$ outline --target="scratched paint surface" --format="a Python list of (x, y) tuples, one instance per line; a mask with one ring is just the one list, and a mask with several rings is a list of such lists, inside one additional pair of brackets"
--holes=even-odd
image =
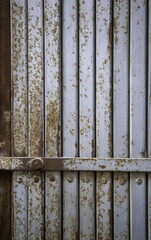
[[(45, 0), (44, 3), (44, 14), (45, 36), (45, 157), (56, 157), (61, 156), (61, 97), (60, 99), (61, 93), (61, 37), (60, 33), (61, 25), (60, 27), (61, 19), (61, 10), (60, 1), (58, 0), (51, 1)], [(61, 239), (61, 177), (61, 172), (46, 172), (45, 177), (45, 219), (46, 239)]]
[[(44, 127), (43, 118), (43, 70), (43, 5), (41, 0), (33, 0), (28, 2), (28, 155), (33, 157), (36, 156), (43, 156), (43, 125)], [(28, 203), (28, 239), (43, 239), (44, 229), (43, 194), (44, 187), (43, 182), (43, 173), (34, 171), (29, 173), (29, 178)]]
[(12, 121), (13, 127), (13, 155), (23, 156), (27, 154), (27, 143), (26, 145), (27, 139), (27, 101), (27, 38), (26, 33), (27, 29), (26, 20), (26, 1), (19, 2), (21, 1), (11, 1), (11, 13), (12, 17), (11, 30), (11, 56), (12, 63), (11, 65), (12, 85), (12, 89), (13, 117)]
[[(62, 110), (63, 120), (63, 157), (71, 156), (72, 157), (78, 156), (78, 24), (78, 17), (77, 13), (78, 7), (78, 1), (74, 0), (66, 0), (63, 2), (62, 9), (62, 46), (63, 56), (62, 60), (63, 88), (62, 96), (63, 100)], [(70, 239), (74, 239), (73, 240), (78, 238), (78, 172), (64, 172), (63, 175), (63, 239), (65, 240)]]
[[(11, 1), (12, 31), (12, 91), (13, 93), (12, 98), (13, 116), (12, 120), (13, 138), (13, 155), (18, 156), (24, 156), (28, 154), (31, 156), (40, 156), (43, 154), (42, 139), (42, 130), (43, 126), (42, 121), (42, 86), (43, 74), (42, 53), (43, 49), (42, 38), (42, 2), (29, 1), (28, 7), (26, 1), (22, 2), (18, 1)], [(27, 172), (26, 175), (23, 171), (18, 173), (14, 173), (13, 178), (12, 192), (13, 194), (13, 213), (12, 217), (14, 225), (13, 226), (13, 239), (41, 239), (43, 235), (43, 183), (42, 174), (39, 172)]]
[[(94, 118), (95, 110), (94, 112), (95, 105), (94, 99), (95, 97), (94, 93), (95, 79), (94, 70), (95, 66), (94, 49), (94, 20), (95, 16), (94, 11), (94, 1), (93, 0), (89, 1), (79, 1), (79, 46), (80, 50), (79, 59), (79, 108), (80, 120), (79, 124), (80, 146), (80, 156), (94, 157), (95, 153), (95, 134), (94, 130), (95, 128)], [(80, 175), (80, 239), (95, 239), (95, 220), (94, 218), (95, 214), (95, 208), (94, 193), (95, 189), (94, 174), (92, 171), (91, 173), (81, 172)]]
[[(111, 1), (97, 1), (96, 4), (96, 157), (106, 157), (112, 157), (112, 106), (111, 108), (112, 102), (112, 30), (111, 26), (112, 12), (111, 13), (112, 6)], [(108, 172), (102, 173), (96, 173), (96, 211), (97, 221), (96, 225), (97, 229), (97, 239), (112, 239), (112, 182), (112, 174)]]
[[(151, 24), (149, 24), (148, 29), (148, 120), (147, 118), (148, 124), (148, 157), (150, 157), (151, 155), (151, 103), (150, 99), (151, 89)], [(151, 238), (151, 174), (148, 174), (148, 210), (147, 208), (148, 214), (148, 238)], [(148, 21), (151, 22), (151, 1), (149, 1), (148, 12), (149, 16), (148, 17)]]
[[(107, 1), (94, 0), (86, 1), (35, 0), (27, 1), (11, 0), (11, 64), (12, 86), (12, 153), (14, 157), (28, 156), (33, 157), (39, 156), (56, 157), (59, 171), (66, 170), (63, 174), (57, 170), (56, 164), (54, 172), (48, 162), (48, 170), (44, 174), (40, 171), (13, 172), (12, 195), (13, 208), (12, 221), (13, 239), (47, 239), (110, 239), (114, 238), (119, 239), (145, 239), (147, 232), (147, 218), (146, 210), (147, 206), (146, 193), (147, 180), (144, 173), (130, 173), (130, 185), (128, 171), (135, 169), (140, 172), (142, 167), (145, 171), (150, 171), (150, 164), (146, 159), (125, 159), (129, 157), (144, 158), (149, 156), (150, 135), (145, 133), (150, 129), (149, 118), (149, 99), (150, 91), (145, 86), (149, 85), (150, 71), (147, 76), (147, 51), (147, 34), (150, 41), (150, 28), (147, 22), (150, 18), (150, 1)], [(21, 160), (14, 159), (2, 159), (0, 167), (10, 169), (23, 167)], [(71, 157), (71, 159), (62, 159), (60, 163), (57, 157)], [(9, 120), (9, 113), (5, 111), (5, 118)], [(148, 197), (148, 209), (150, 202), (150, 191)], [(148, 223), (150, 226), (150, 212), (148, 218)], [(148, 61), (148, 66), (151, 60), (149, 54)], [(83, 170), (78, 174), (75, 170)], [(78, 156), (89, 159), (79, 159)], [(119, 173), (112, 173), (115, 171), (122, 171)], [(147, 33), (147, 23), (149, 29)], [(148, 119), (148, 128), (146, 125)], [(150, 186), (150, 177), (148, 187)]]
[[(147, 8), (147, 2), (142, 0), (138, 2), (132, 1), (131, 4), (131, 25), (130, 30), (131, 38), (130, 61), (130, 125), (130, 156), (135, 157), (141, 157), (147, 155), (147, 151), (146, 120), (147, 115), (146, 110), (146, 100), (147, 102), (146, 93), (147, 80), (146, 69), (146, 48), (147, 26), (146, 18)], [(131, 174), (130, 183), (130, 195), (131, 217), (130, 215), (131, 223), (131, 238), (135, 240), (136, 239), (146, 239), (147, 235), (146, 226), (147, 222), (146, 215), (147, 202), (146, 201), (146, 175), (143, 173), (139, 174), (135, 173)], [(138, 181), (142, 183), (138, 185)]]
[[(128, 121), (129, 103), (128, 93), (129, 81), (129, 1), (119, 0), (121, 1), (115, 1), (114, 6), (114, 27), (113, 25), (114, 33), (114, 52), (113, 57), (114, 55), (113, 65), (114, 69), (113, 84), (114, 88), (113, 97), (113, 113), (114, 117), (113, 122), (114, 122), (113, 131), (114, 142), (113, 151), (113, 157), (129, 157), (129, 153), (128, 140), (129, 134), (128, 129), (129, 125)], [(129, 178), (128, 174), (114, 173), (114, 236), (115, 239), (129, 239)]]
[[(27, 156), (27, 38), (26, 34), (27, 30), (26, 17), (26, 1), (11, 1), (11, 64), (12, 86), (12, 116), (13, 114), (12, 123), (12, 134), (13, 132), (12, 141), (12, 156)], [(22, 239), (26, 239), (28, 230), (27, 229), (28, 224), (27, 213), (27, 182), (28, 174), (20, 172), (14, 172), (12, 178), (12, 195), (13, 207), (12, 212), (13, 232), (12, 237), (17, 240)]]
[[(11, 103), (10, 99), (11, 93), (11, 68), (10, 70), (11, 65), (10, 56), (11, 52), (10, 33), (10, 24), (8, 24), (10, 21), (10, 4), (9, 0), (1, 0), (0, 3), (0, 85), (1, 89), (0, 94), (0, 157), (5, 156), (11, 156), (11, 125), (10, 123), (11, 117), (10, 113), (11, 109)], [(12, 176), (11, 172), (1, 171), (0, 174), (0, 235), (2, 239), (11, 239), (11, 220), (10, 216), (11, 210), (11, 176)]]

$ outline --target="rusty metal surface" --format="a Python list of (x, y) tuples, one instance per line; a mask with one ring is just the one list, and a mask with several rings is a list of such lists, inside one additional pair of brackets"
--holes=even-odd
[[(27, 5), (27, 1), (11, 1), (11, 40), (12, 50), (11, 54), (12, 78), (12, 134), (13, 132), (12, 141), (12, 156), (43, 155), (42, 139), (43, 123), (42, 116), (43, 112), (42, 107), (43, 103), (42, 96), (43, 67), (42, 62), (42, 53), (43, 49), (42, 34), (42, 9), (41, 2), (30, 1)], [(43, 239), (43, 233), (43, 177), (41, 172), (27, 173), (21, 172), (17, 173), (15, 171), (13, 175), (12, 192), (12, 229), (13, 239), (28, 239), (28, 235), (30, 239)], [(34, 13), (32, 12), (34, 7)], [(20, 179), (18, 181), (18, 175)], [(39, 178), (39, 180), (34, 180)]]
[(45, 207), (45, 225), (46, 229), (45, 231), (46, 239), (50, 240), (53, 239), (57, 239), (55, 240), (61, 239), (61, 175), (60, 177), (61, 174), (55, 171), (53, 172), (47, 171), (46, 174), (45, 193), (46, 204)]
[(61, 44), (61, 37), (60, 33), (61, 29), (61, 16), (60, 1), (56, 0), (50, 1), (45, 0), (44, 10), (45, 38), (45, 140), (46, 156), (52, 157), (60, 156), (61, 151), (60, 147), (61, 139), (61, 98), (60, 100), (61, 94), (61, 48), (60, 50)]
[[(130, 40), (130, 157), (138, 157), (147, 156), (147, 130), (146, 126), (147, 120), (147, 95), (146, 97), (147, 89), (147, 60), (146, 55), (147, 47), (146, 49), (147, 35), (147, 1), (139, 0), (141, 1), (136, 1), (132, 0), (130, 7), (131, 11)], [(142, 173), (142, 174), (135, 173), (130, 175), (130, 216), (131, 226), (130, 235), (133, 240), (147, 239), (147, 218), (146, 211), (147, 213), (146, 190), (146, 175)], [(137, 184), (136, 179), (141, 179), (142, 184)]]
[(147, 198), (148, 202), (148, 207), (147, 205), (148, 209), (147, 207), (148, 214), (147, 212), (148, 224), (148, 237), (150, 240), (151, 234), (151, 209), (150, 211), (151, 207), (151, 175), (149, 172), (148, 177), (148, 190), (147, 188), (148, 192), (148, 200)]
[(43, 6), (41, 0), (35, 1), (33, 0), (28, 3), (28, 112), (28, 132), (29, 136), (28, 151), (29, 156), (38, 156), (36, 155), (43, 156), (43, 110), (44, 112), (43, 105), (43, 49)]
[[(113, 146), (112, 141), (112, 4), (110, 0), (103, 1), (97, 0), (96, 3), (96, 157), (112, 157), (112, 150)], [(112, 173), (106, 173), (97, 172), (96, 175), (96, 233), (97, 239), (112, 239)]]
[[(147, 158), (147, 139), (151, 136), (146, 134), (150, 126), (149, 121), (146, 129), (147, 113), (149, 116), (149, 97), (150, 91), (147, 92), (146, 85), (150, 83), (145, 80), (147, 68), (146, 62), (147, 6), (150, 2), (141, 1), (98, 1), (83, 1), (37, 0), (28, 1), (11, 0), (12, 64), (12, 130), (13, 136), (12, 140), (13, 158), (0, 158), (0, 169), (15, 171), (13, 175), (12, 193), (13, 199), (13, 239), (20, 239), (107, 239), (130, 239), (129, 228), (133, 239), (146, 239), (147, 202), (146, 197), (147, 192), (145, 172), (151, 172), (151, 159)], [(150, 205), (150, 191), (148, 197), (148, 209)], [(9, 120), (9, 115), (7, 111), (4, 116)], [(129, 210), (131, 211), (130, 226), (129, 225)], [(129, 176), (127, 172), (131, 172), (129, 190)], [(77, 171), (80, 171), (79, 184)], [(150, 174), (149, 176), (148, 189), (150, 186)], [(64, 171), (62, 179), (60, 171)], [(148, 222), (151, 217), (148, 213)], [(129, 207), (129, 196), (131, 205)]]
[(67, 170), (76, 171), (110, 171), (131, 172), (150, 172), (151, 170), (151, 158), (120, 158), (81, 158), (47, 158), (40, 158), (44, 161), (43, 166), (39, 164), (33, 167), (31, 167), (31, 160), (33, 160), (33, 158), (19, 157), (1, 157), (0, 160), (0, 170), (24, 170), (28, 171), (37, 170), (45, 171), (49, 170), (56, 171), (69, 171)]
[(114, 174), (114, 238), (117, 239), (129, 239), (129, 229), (130, 224), (129, 219), (129, 177), (128, 173), (121, 173), (117, 172), (115, 173)]
[[(44, 111), (43, 106), (44, 102), (43, 97), (44, 80), (43, 51), (43, 1), (39, 0), (28, 1), (28, 156), (43, 156), (44, 152), (44, 136), (43, 138), (44, 130), (44, 121), (43, 117)], [(37, 171), (29, 173), (29, 177), (30, 179), (29, 183), (28, 202), (28, 235), (29, 239), (37, 239), (39, 240), (44, 238), (44, 205), (43, 207), (44, 199), (44, 188), (43, 173)]]
[(12, 93), (11, 97), (12, 99), (12, 111), (11, 126), (13, 135), (12, 136), (12, 156), (27, 156), (27, 36), (26, 31), (27, 33), (26, 13), (27, 9), (26, 8), (26, 1), (18, 1), (12, 0), (11, 3), (11, 67), (12, 89)]
[[(63, 157), (73, 157), (78, 156), (78, 120), (79, 122), (78, 115), (78, 12), (78, 0), (64, 0), (62, 6), (62, 48), (63, 54), (62, 59), (63, 89), (62, 95), (63, 101), (62, 105), (63, 135)], [(77, 239), (78, 237), (79, 212), (78, 211), (78, 192), (79, 194), (78, 185), (78, 172), (64, 172), (63, 175), (63, 239)]]
[(12, 209), (12, 239), (18, 240), (23, 239), (27, 239), (28, 231), (27, 226), (28, 228), (28, 218), (27, 214), (28, 206), (28, 172), (25, 173), (25, 172), (18, 171), (13, 174), (12, 181), (12, 200), (13, 204)]
[[(121, 0), (119, 1), (115, 1), (113, 8), (114, 12), (113, 29), (113, 66), (114, 70), (113, 77), (113, 136), (113, 144), (114, 142), (113, 151), (113, 158), (123, 157), (128, 158), (129, 156), (129, 120), (128, 116), (129, 108), (129, 97), (128, 93), (129, 89), (129, 1)], [(123, 239), (129, 239), (129, 231), (130, 227), (129, 216), (129, 177), (127, 173), (114, 173), (114, 195), (113, 199), (114, 205), (114, 238), (118, 240)]]
[[(60, 0), (55, 0), (51, 1), (45, 0), (44, 3), (44, 15), (45, 37), (45, 157), (59, 157), (61, 154), (61, 5)], [(61, 216), (61, 172), (46, 172), (45, 175), (45, 236), (47, 240), (60, 239), (61, 237), (61, 229), (62, 225)]]
[(112, 239), (112, 229), (113, 225), (112, 220), (112, 201), (113, 203), (112, 189), (113, 185), (112, 184), (112, 173), (103, 171), (103, 172), (98, 173), (97, 171), (96, 186), (96, 208), (97, 224), (96, 222), (97, 230), (96, 229), (97, 238), (98, 240), (101, 239)]
[[(94, 0), (86, 1), (80, 0), (79, 3), (79, 145), (79, 152), (80, 156), (84, 157), (91, 157), (95, 156), (95, 100), (94, 102), (95, 96), (95, 60), (94, 56), (95, 52), (94, 46), (95, 46), (95, 9)], [(80, 188), (79, 192), (80, 196), (80, 230), (79, 228), (80, 235), (80, 239), (95, 239), (95, 194), (95, 184), (94, 180), (95, 178), (94, 173), (88, 173), (80, 172)]]
[(8, 0), (6, 1), (1, 0), (0, 3), (0, 55), (0, 82), (1, 86), (0, 97), (0, 155), (3, 156), (10, 156), (11, 151), (10, 146), (10, 106), (11, 102), (10, 99), (11, 83), (10, 78), (11, 80), (10, 65), (10, 28), (9, 23), (10, 19), (9, 12), (10, 9)]
[(28, 190), (28, 200), (27, 198), (28, 206), (28, 231), (27, 233), (28, 239), (32, 239), (33, 240), (38, 239), (36, 240), (44, 239), (44, 201), (43, 197), (44, 189), (43, 174), (40, 172), (34, 171), (36, 172), (31, 171), (29, 175)]
[(107, 0), (102, 2), (103, 1), (98, 0), (96, 7), (96, 65), (96, 151), (98, 156), (105, 157), (112, 157), (112, 99), (112, 6), (111, 1)]
[(71, 239), (75, 240), (78, 239), (78, 220), (79, 215), (78, 208), (78, 196), (79, 198), (78, 192), (79, 194), (78, 185), (78, 173), (76, 172), (69, 171), (62, 173), (64, 174), (63, 179), (63, 233), (64, 239)]
[[(10, 126), (10, 115), (11, 103), (10, 98), (11, 88), (10, 57), (10, 17), (9, 13), (10, 9), (10, 0), (1, 0), (0, 3), (0, 156), (10, 156), (11, 152), (10, 139), (11, 139)], [(11, 239), (11, 216), (10, 218), (11, 212), (11, 174), (9, 171), (8, 173), (4, 172), (0, 172), (0, 238), (8, 240)]]
[[(11, 66), (12, 90), (12, 97), (11, 95), (12, 103), (12, 116), (11, 120), (12, 142), (12, 156), (27, 156), (27, 38), (26, 31), (27, 33), (26, 11), (26, 1), (18, 1), (12, 0), (11, 3)], [(27, 203), (28, 195), (28, 191), (27, 187), (28, 179), (28, 174), (21, 172), (13, 172), (12, 177), (12, 218), (11, 216), (12, 224), (12, 238), (17, 240), (22, 239), (27, 239), (27, 231), (28, 222), (27, 209), (28, 201)]]
[(10, 172), (2, 171), (1, 170), (0, 177), (0, 238), (3, 240), (7, 240), (11, 239), (11, 174)]
[[(147, 44), (148, 50), (147, 56), (148, 64), (148, 97), (148, 114), (147, 118), (148, 130), (148, 137), (147, 141), (148, 153), (148, 157), (151, 157), (151, 103), (150, 99), (151, 91), (151, 24), (148, 24), (148, 36), (147, 40), (148, 46)], [(151, 239), (151, 174), (148, 174), (148, 207), (147, 209), (148, 213), (148, 238)], [(148, 23), (151, 23), (151, 1), (149, 1), (148, 4)]]

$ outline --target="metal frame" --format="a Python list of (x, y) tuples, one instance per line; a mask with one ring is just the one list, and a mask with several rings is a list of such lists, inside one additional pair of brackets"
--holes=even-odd
[(34, 158), (26, 157), (1, 157), (0, 160), (0, 170), (39, 170), (37, 169), (44, 171), (50, 170), (55, 171), (69, 171), (67, 170), (76, 171), (112, 171), (133, 172), (151, 172), (151, 158), (78, 158), (80, 157), (72, 158), (65, 158), (61, 157), (55, 158), (47, 158), (43, 157), (39, 158), (39, 157)]

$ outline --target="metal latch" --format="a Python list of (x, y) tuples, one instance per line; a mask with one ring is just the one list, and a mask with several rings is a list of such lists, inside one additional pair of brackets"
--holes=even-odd
[(61, 157), (49, 157), (51, 158), (45, 157), (34, 157), (36, 158), (30, 157), (0, 157), (0, 170), (8, 170), (15, 171), (19, 170), (28, 171), (38, 170), (45, 171), (104, 171), (113, 171), (118, 172), (116, 171), (125, 172), (151, 172), (151, 158), (91, 158), (75, 157), (71, 158)]
[(27, 162), (27, 169), (28, 167), (32, 170), (35, 170), (42, 169), (44, 165), (44, 162), (42, 158), (33, 158), (35, 159), (31, 159), (31, 160)]

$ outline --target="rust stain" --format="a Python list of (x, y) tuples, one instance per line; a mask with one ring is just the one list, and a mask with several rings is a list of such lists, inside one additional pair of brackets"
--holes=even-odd
[[(33, 38), (33, 32), (41, 19), (37, 16), (35, 23), (29, 30), (29, 37), (30, 41), (33, 40), (33, 44), (29, 44), (29, 80), (31, 81), (29, 85), (29, 100), (30, 104), (29, 113), (29, 147), (31, 156), (43, 156), (43, 134), (42, 130), (43, 126), (42, 107), (42, 94), (43, 83), (42, 68), (42, 54), (37, 52), (37, 43), (42, 35), (42, 27), (37, 28), (38, 33)], [(46, 117), (46, 151), (48, 156), (51, 157), (60, 156), (60, 136), (61, 132), (60, 121), (60, 91), (58, 87), (54, 95), (54, 91), (46, 91), (49, 103), (47, 104), (46, 109), (47, 114)], [(97, 220), (101, 231), (98, 234), (98, 239), (104, 239), (103, 230), (104, 225), (102, 221), (104, 214), (107, 216), (107, 227), (109, 231), (105, 233), (106, 239), (111, 239), (112, 231), (112, 210), (111, 173), (103, 173), (107, 181), (107, 192), (104, 181), (97, 182), (98, 191), (97, 196), (98, 217)], [(52, 205), (49, 209), (50, 212), (56, 212), (56, 217), (53, 223), (48, 219), (46, 219), (47, 237), (58, 239), (60, 238), (60, 228), (58, 219), (60, 218), (60, 214), (58, 206), (61, 197), (57, 194), (58, 174), (50, 172), (52, 173), (47, 173), (47, 180), (49, 183), (49, 188), (46, 193), (49, 198), (52, 193), (53, 197)], [(35, 206), (32, 198), (30, 198), (29, 205), (31, 215), (31, 210), (37, 213), (39, 218), (44, 214), (42, 204), (43, 181), (41, 172), (35, 172), (28, 176), (30, 183), (30, 197), (34, 195), (34, 191), (41, 196), (36, 196), (36, 201), (37, 205)], [(14, 143), (14, 149), (20, 149), (18, 154), (18, 150), (14, 150), (15, 155), (19, 154), (24, 155), (26, 154), (26, 146), (23, 146), (22, 139), (26, 137), (23, 131), (23, 119), (21, 116), (26, 113), (27, 109), (21, 109), (22, 101), (16, 111), (16, 117), (21, 119), (20, 123), (16, 124)], [(46, 36), (49, 36), (49, 31), (48, 27), (52, 25), (51, 33), (54, 38), (52, 42), (48, 44), (47, 53), (50, 54), (49, 50), (51, 46), (58, 44), (58, 29), (60, 24), (58, 20), (52, 22), (54, 17), (56, 18), (60, 17), (58, 13), (61, 10), (56, 1), (55, 8), (50, 10), (48, 16), (45, 13), (45, 21), (49, 22), (45, 30), (46, 32)], [(112, 132), (111, 127), (112, 105), (111, 101), (112, 97), (112, 89), (108, 89), (104, 95), (106, 99), (105, 112), (105, 125), (108, 132), (108, 145), (109, 149), (107, 155), (111, 157), (112, 149)], [(89, 198), (90, 194), (90, 190), (93, 186), (94, 181), (92, 172), (92, 176), (88, 173), (86, 178), (81, 178), (81, 194), (82, 192), (81, 204), (84, 210), (86, 204), (91, 211), (94, 207), (94, 201)], [(83, 64), (86, 59), (82, 58), (82, 51), (83, 53), (93, 32), (89, 29), (89, 22), (87, 19), (88, 12), (82, 13), (81, 11), (80, 16), (83, 22), (83, 27), (80, 26), (80, 32), (84, 40), (81, 44), (80, 60)], [(80, 118), (82, 128), (81, 129), (80, 134), (87, 139), (89, 138), (89, 133), (94, 131), (94, 127), (92, 126), (91, 119), (83, 114)], [(53, 76), (49, 77), (57, 82), (59, 87), (60, 82), (59, 59), (60, 57), (59, 46), (57, 51), (51, 54), (52, 67), (58, 66), (58, 71), (55, 72)], [(65, 170), (64, 162), (56, 158), (49, 163), (49, 159), (45, 159), (47, 166), (50, 171), (53, 164), (53, 170)], [(112, 25), (111, 20), (108, 31), (108, 59), (105, 59), (102, 65), (103, 69), (105, 69), (108, 62), (111, 60)], [(18, 66), (20, 50), (19, 51), (16, 44), (13, 49), (16, 54), (16, 59), (14, 59), (14, 69)], [(118, 18), (114, 18), (115, 45), (118, 43), (118, 26), (117, 22)], [(91, 156), (95, 158), (95, 143), (94, 139), (88, 142), (91, 149)], [(84, 89), (80, 96), (86, 102), (89, 97), (88, 90), (84, 85)], [(103, 74), (100, 77), (102, 81), (100, 85), (102, 95), (104, 84), (105, 80)], [(9, 110), (4, 113), (4, 120), (9, 122)], [(87, 69), (86, 79), (90, 79), (90, 74), (91, 66), (89, 65)], [(18, 88), (15, 97), (23, 99), (27, 95), (24, 93), (18, 96)], [(89, 239), (94, 239), (94, 234), (88, 228), (89, 234)], [(124, 166), (124, 159), (121, 164), (120, 159), (115, 167)], [(82, 142), (80, 146), (83, 152), (86, 150), (85, 146)], [(14, 81), (14, 85), (18, 80), (16, 73), (13, 77)], [(122, 136), (125, 146), (127, 141), (127, 136)], [(0, 144), (0, 148), (3, 149), (5, 145), (4, 140)], [(81, 237), (86, 238), (87, 235), (81, 231)], [(33, 217), (30, 215), (30, 219), (28, 223), (32, 224)], [(21, 23), (16, 27), (21, 31), (22, 27)], [(73, 137), (74, 134), (73, 129), (68, 130)], [(119, 200), (121, 204), (125, 201), (125, 197)], [(76, 229), (73, 229), (73, 240), (75, 237)], [(71, 168), (76, 164), (76, 160), (71, 163)], [(80, 8), (85, 4), (85, 1), (81, 1)], [(81, 77), (80, 84), (86, 84)], [(99, 166), (103, 169), (107, 168), (104, 164)], [(105, 209), (104, 206), (107, 202), (109, 209)], [(50, 225), (54, 225), (55, 231), (50, 228)], [(21, 6), (19, 10), (23, 14), (23, 9)], [(104, 19), (104, 24), (107, 25), (107, 19)], [(73, 15), (71, 20), (75, 21), (75, 16)], [(146, 155), (145, 151), (142, 151), (142, 156)], [(29, 20), (30, 22), (33, 16), (29, 16)], [(82, 73), (82, 68), (80, 65), (80, 73)], [(52, 99), (48, 97), (53, 93)], [(123, 28), (127, 35), (127, 29)], [(91, 108), (87, 111), (92, 113)], [(14, 3), (14, 8), (18, 7)], [(78, 147), (77, 142), (74, 147)], [(91, 55), (91, 63), (93, 61)], [(116, 179), (121, 183), (120, 179)], [(41, 225), (41, 233), (43, 227)], [(17, 20), (14, 19), (15, 24)], [(69, 25), (68, 29), (72, 27)], [(38, 212), (40, 208), (40, 215)], [(115, 1), (120, 3), (119, 0)], [(64, 85), (65, 91), (67, 90)], [(52, 191), (50, 193), (50, 187)], [(34, 10), (32, 6), (32, 11)], [(15, 31), (17, 34), (17, 29)], [(18, 205), (19, 210), (20, 205)]]
[[(61, 66), (60, 59), (61, 61), (60, 36), (60, 28), (61, 14), (60, 1), (55, 0), (53, 1), (45, 1), (44, 4), (45, 11), (44, 15), (45, 29), (45, 117), (45, 151), (46, 157), (57, 157), (61, 156), (61, 109), (60, 89), (61, 85)], [(45, 209), (45, 219), (46, 239), (60, 239), (61, 235), (61, 224), (60, 220), (61, 214), (61, 201), (60, 197), (61, 191), (61, 173), (54, 171), (56, 172), (46, 172), (45, 185), (46, 185), (45, 202), (46, 202)], [(53, 165), (57, 168), (61, 167), (59, 162), (57, 166), (57, 161), (54, 160)]]
[(112, 34), (113, 34), (112, 30), (113, 32), (112, 27), (112, 22), (110, 19), (109, 23), (108, 32), (107, 31), (108, 39), (108, 44), (107, 48), (109, 56), (109, 60), (111, 60), (112, 46)]
[(11, 61), (12, 69), (12, 124), (12, 154), (15, 156), (26, 156), (26, 150), (27, 152), (26, 143), (26, 136), (27, 132), (26, 123), (27, 125), (26, 118), (26, 111), (27, 113), (26, 104), (26, 99), (27, 95), (26, 90), (26, 76), (27, 78), (26, 69), (27, 65), (26, 64), (26, 56), (25, 58), (26, 52), (26, 28), (24, 20), (25, 10), (23, 7), (23, 3), (19, 4), (17, 2), (13, 1), (12, 0), (11, 7), (11, 15), (12, 17), (11, 22), (12, 26), (11, 30), (12, 36), (11, 35), (12, 41), (11, 45), (12, 51), (12, 63)]
[[(7, 0), (1, 0), (0, 3), (0, 88), (1, 86), (0, 93), (0, 156), (11, 156), (11, 138), (10, 125), (11, 127), (10, 121), (11, 99), (10, 95), (11, 93), (11, 75), (10, 68), (11, 70), (10, 55), (11, 55), (10, 50), (10, 14), (9, 16), (10, 10), (10, 2)], [(1, 239), (11, 239), (11, 182), (11, 173), (9, 172), (1, 171), (0, 174), (0, 233)]]
[(118, 28), (118, 24), (117, 19), (118, 21), (118, 16), (117, 16), (115, 17), (114, 18), (114, 34), (115, 38), (114, 36), (115, 45), (117, 45), (118, 41), (118, 32), (119, 34)]
[(0, 3), (0, 10), (1, 8), (0, 15), (0, 47), (1, 45), (0, 52), (0, 83), (1, 87), (0, 96), (0, 155), (3, 156), (10, 156), (10, 118), (11, 100), (10, 96), (11, 90), (11, 83), (10, 62), (10, 23), (9, 25), (10, 20), (9, 13), (10, 9), (9, 5), (9, 1), (4, 1), (2, 0)]
[[(47, 113), (46, 117), (47, 127), (47, 131), (49, 131), (46, 135), (46, 149), (47, 155), (49, 155), (51, 157), (60, 156), (60, 124), (60, 112), (58, 108), (59, 104), (59, 100), (57, 99), (53, 101), (50, 100), (46, 107), (46, 111)], [(57, 149), (57, 153), (56, 151)]]
[(141, 153), (141, 155), (143, 158), (147, 157), (147, 154), (146, 149), (143, 149)]
[[(44, 125), (43, 112), (44, 114), (43, 103), (43, 80), (44, 76), (43, 61), (43, 21), (42, 17), (43, 13), (42, 2), (40, 1), (28, 2), (28, 133), (29, 141), (28, 148), (29, 156), (35, 157), (37, 156), (41, 157), (44, 153), (44, 136), (43, 138)], [(28, 237), (31, 239), (43, 239), (44, 235), (44, 198), (43, 194), (44, 186), (44, 176), (41, 171), (37, 171), (33, 172), (31, 171), (28, 176), (29, 187), (28, 192), (29, 199), (28, 202)]]
[(30, 156), (42, 156), (43, 154), (43, 109), (42, 111), (43, 105), (43, 52), (42, 45), (43, 47), (42, 36), (42, 19), (36, 14), (38, 14), (42, 15), (42, 7), (40, 2), (38, 0), (33, 6), (37, 11), (37, 13), (32, 9), (32, 2), (30, 6), (29, 4), (28, 25), (28, 85), (29, 95), (28, 99), (29, 103), (29, 153)]
[(92, 151), (91, 156), (94, 157), (95, 157), (95, 153), (96, 155), (95, 150), (95, 142), (93, 138), (92, 143)]
[[(12, 47), (12, 113), (13, 119), (12, 123), (13, 129), (13, 155), (18, 156), (27, 156), (27, 130), (29, 134), (29, 156), (43, 156), (43, 144), (42, 127), (43, 129), (42, 108), (43, 103), (42, 96), (43, 81), (42, 66), (42, 44), (42, 32), (40, 18), (39, 16), (35, 16), (33, 12), (33, 8), (42, 13), (42, 9), (38, 2), (33, 6), (29, 1), (28, 8), (28, 65), (28, 87), (27, 85), (27, 28), (25, 20), (27, 16), (25, 1), (11, 1)], [(13, 174), (13, 216), (12, 216), (14, 223), (13, 227), (14, 229), (14, 238), (17, 236), (26, 238), (27, 216), (27, 209), (29, 218), (28, 226), (29, 226), (28, 230), (29, 238), (39, 239), (43, 239), (43, 205), (42, 201), (43, 197), (43, 173), (34, 171), (36, 172), (16, 173)], [(24, 195), (28, 192), (29, 199), (28, 210), (27, 207), (26, 199), (23, 200), (19, 190), (23, 191)], [(29, 126), (27, 126), (27, 88), (28, 88), (29, 118), (28, 120)], [(20, 205), (18, 205), (18, 199), (21, 199)], [(19, 174), (20, 181), (16, 176)], [(26, 165), (23, 161), (23, 166)], [(32, 228), (35, 227), (35, 232)]]
[[(111, 240), (112, 238), (112, 174), (108, 172), (103, 172), (101, 173), (97, 173), (97, 180), (96, 185), (97, 183), (96, 194), (96, 198), (97, 216), (97, 238), (100, 239), (107, 239)], [(104, 180), (104, 179), (106, 179), (105, 183)]]

